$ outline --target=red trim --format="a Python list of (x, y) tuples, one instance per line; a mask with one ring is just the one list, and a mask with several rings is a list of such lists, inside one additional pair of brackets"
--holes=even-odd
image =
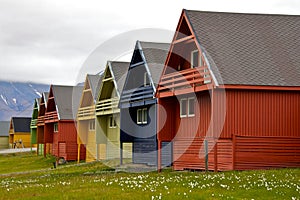
[(258, 90), (278, 90), (295, 91), (300, 91), (300, 86), (260, 86), (244, 85), (220, 85), (219, 88), (232, 89), (241, 89)]

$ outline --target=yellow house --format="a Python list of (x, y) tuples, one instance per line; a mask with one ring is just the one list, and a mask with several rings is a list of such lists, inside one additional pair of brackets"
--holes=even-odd
[[(81, 153), (85, 153), (85, 158), (86, 162), (95, 161), (97, 156), (95, 156), (99, 153), (100, 149), (99, 147), (97, 152), (95, 125), (95, 106), (97, 94), (102, 79), (102, 75), (91, 75), (87, 74), (83, 90), (77, 115), (77, 133), (78, 155), (78, 162), (82, 157)], [(82, 145), (85, 145), (86, 149), (86, 152), (82, 152)]]
[[(29, 148), (31, 144), (31, 133), (30, 128), (31, 118), (29, 117), (12, 117), (11, 120), (10, 124), (9, 137), (9, 143), (11, 148)], [(34, 148), (37, 145), (33, 145)]]

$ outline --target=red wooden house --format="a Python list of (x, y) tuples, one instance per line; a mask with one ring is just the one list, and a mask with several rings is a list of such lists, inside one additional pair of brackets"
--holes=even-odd
[[(300, 42), (299, 38), (300, 28), (300, 16), (253, 14), (221, 13), (183, 10), (165, 64), (156, 95), (158, 99), (158, 122), (159, 130), (158, 135), (159, 149), (163, 141), (173, 141), (173, 169), (178, 170), (188, 169), (229, 170), (236, 170), (257, 169), (300, 166)], [(160, 162), (161, 153), (158, 160)]]
[[(44, 151), (46, 154), (47, 146), (51, 147), (50, 152), (53, 155), (57, 157), (62, 157), (66, 160), (76, 160), (78, 148), (77, 147), (77, 133), (75, 121), (77, 111), (83, 87), (79, 86), (65, 86), (51, 85), (47, 105), (47, 109), (45, 114), (44, 143)], [(81, 159), (85, 159), (85, 148), (83, 145), (81, 151)]]

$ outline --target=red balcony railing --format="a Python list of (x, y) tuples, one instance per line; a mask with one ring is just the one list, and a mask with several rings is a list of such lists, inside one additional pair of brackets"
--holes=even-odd
[(195, 89), (195, 87), (202, 86), (206, 84), (211, 83), (211, 77), (209, 71), (207, 67), (195, 67), (197, 68), (192, 68), (180, 71), (177, 71), (169, 74), (163, 75), (160, 84), (159, 82), (158, 92), (165, 92), (172, 91), (189, 88)]

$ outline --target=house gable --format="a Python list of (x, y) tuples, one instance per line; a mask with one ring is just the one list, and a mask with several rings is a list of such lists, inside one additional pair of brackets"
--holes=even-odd
[(86, 78), (83, 91), (81, 98), (80, 104), (80, 108), (81, 108), (94, 105), (94, 100), (91, 87), (90, 84), (90, 82), (87, 74)]
[(138, 106), (142, 106), (156, 103), (156, 99), (152, 97), (156, 90), (157, 83), (156, 78), (160, 76), (163, 67), (163, 63), (165, 59), (166, 52), (168, 48), (168, 44), (161, 43), (157, 43), (145, 42), (137, 41), (130, 65), (121, 97), (121, 101), (119, 105), (122, 108)]

